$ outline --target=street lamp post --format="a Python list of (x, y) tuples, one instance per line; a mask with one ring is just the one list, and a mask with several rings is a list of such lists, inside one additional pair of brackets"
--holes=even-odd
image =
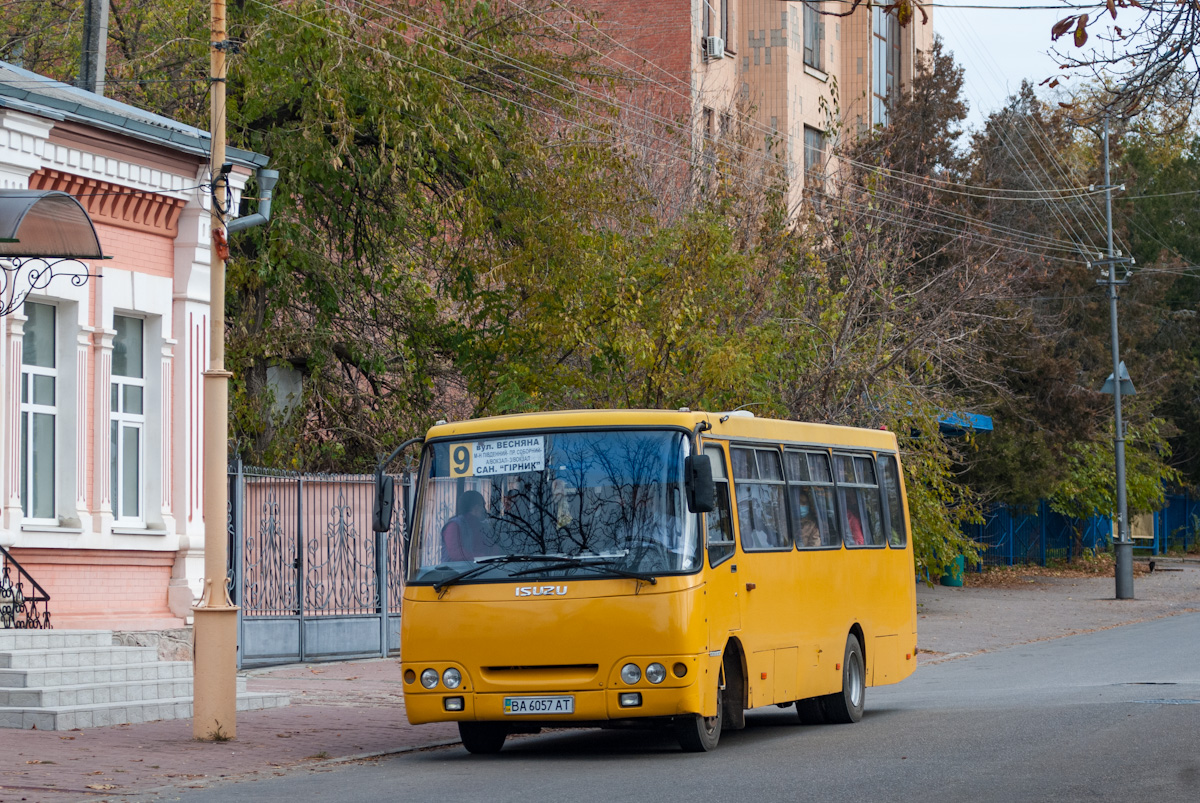
[(201, 600), (194, 609), (194, 657), (193, 736), (198, 739), (222, 740), (236, 737), (236, 682), (237, 610), (227, 593), (227, 476), (228, 384), (231, 375), (224, 366), (226, 220), (228, 197), (228, 172), (224, 169), (226, 145), (226, 0), (211, 0), (211, 168), (212, 172), (210, 306), (210, 359), (203, 380), (204, 582)]
[(1115, 552), (1115, 595), (1117, 599), (1130, 599), (1134, 598), (1132, 563), (1132, 544), (1128, 527), (1125, 466), (1125, 442), (1122, 415), (1122, 366), (1120, 362), (1117, 319), (1117, 286), (1124, 283), (1116, 281), (1116, 270), (1118, 262), (1129, 263), (1129, 259), (1120, 259), (1115, 255), (1112, 220), (1112, 189), (1109, 166), (1109, 125), (1105, 117), (1103, 133), (1104, 180), (1107, 234), (1107, 276), (1107, 287), (1110, 306), (1111, 350), (1113, 366), (1115, 483), (1117, 502), (1117, 523), (1114, 542)]

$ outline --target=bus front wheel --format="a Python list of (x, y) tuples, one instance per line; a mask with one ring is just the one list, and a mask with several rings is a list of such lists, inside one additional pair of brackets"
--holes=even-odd
[(471, 722), (459, 721), (458, 726), (461, 740), (467, 751), (473, 754), (496, 754), (501, 750), (508, 734), (507, 728), (502, 723), (486, 722)]
[(863, 717), (865, 698), (865, 674), (862, 648), (857, 636), (851, 632), (847, 639), (842, 667), (842, 691), (821, 698), (821, 706), (828, 722), (846, 724), (857, 722)]
[(721, 734), (724, 717), (725, 694), (724, 683), (718, 678), (716, 715), (712, 717), (705, 717), (699, 714), (676, 718), (674, 723), (677, 739), (684, 752), (707, 752), (716, 748)]

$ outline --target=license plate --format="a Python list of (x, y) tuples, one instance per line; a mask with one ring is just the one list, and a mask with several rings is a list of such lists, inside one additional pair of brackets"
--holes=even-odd
[(509, 715), (569, 714), (574, 714), (574, 696), (538, 696), (536, 697), (504, 697), (504, 714)]

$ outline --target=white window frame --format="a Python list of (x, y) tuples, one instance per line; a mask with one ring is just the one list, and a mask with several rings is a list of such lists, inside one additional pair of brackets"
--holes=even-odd
[(873, 70), (872, 75), (872, 124), (887, 126), (889, 119), (888, 101), (897, 90), (899, 81), (900, 57), (900, 31), (898, 21), (895, 15), (885, 12), (881, 6), (873, 6), (872, 13)]
[[(20, 427), (21, 469), (20, 492), (23, 521), (33, 524), (58, 525), (58, 401), (60, 384), (58, 366), (58, 328), (59, 310), (55, 305), (38, 302), (26, 302), (51, 309), (51, 322), (53, 366), (47, 367), (29, 364), (24, 361), (24, 349), (22, 349), (20, 392)], [(52, 475), (50, 484), (52, 516), (38, 517), (30, 513), (36, 479), (34, 470), (36, 449), (34, 419), (37, 414), (50, 416), (52, 421), (50, 453)], [(33, 403), (35, 377), (51, 377), (54, 384), (54, 403), (49, 405)], [(30, 333), (27, 327), (23, 337), (28, 337)]]
[[(111, 453), (110, 458), (111, 503), (115, 524), (121, 526), (144, 527), (146, 522), (145, 477), (146, 411), (146, 360), (147, 328), (145, 319), (135, 316), (114, 314), (113, 329), (117, 328), (117, 317), (138, 322), (141, 328), (141, 358), (140, 377), (117, 375), (115, 365), (110, 378), (109, 399), (110, 420), (109, 433)], [(135, 457), (137, 470), (137, 485), (136, 492), (137, 506), (136, 515), (127, 515), (123, 501), (126, 489), (124, 482), (124, 470), (126, 458), (125, 435), (128, 430), (137, 430), (137, 453)], [(141, 396), (140, 413), (132, 413), (125, 410), (126, 388), (139, 387)]]

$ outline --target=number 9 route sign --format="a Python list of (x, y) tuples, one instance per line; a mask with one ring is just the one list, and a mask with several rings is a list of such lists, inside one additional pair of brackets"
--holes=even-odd
[(469, 443), (452, 444), (450, 451), (450, 477), (485, 476), (537, 471), (542, 471), (545, 465), (544, 440), (543, 436), (501, 438)]

